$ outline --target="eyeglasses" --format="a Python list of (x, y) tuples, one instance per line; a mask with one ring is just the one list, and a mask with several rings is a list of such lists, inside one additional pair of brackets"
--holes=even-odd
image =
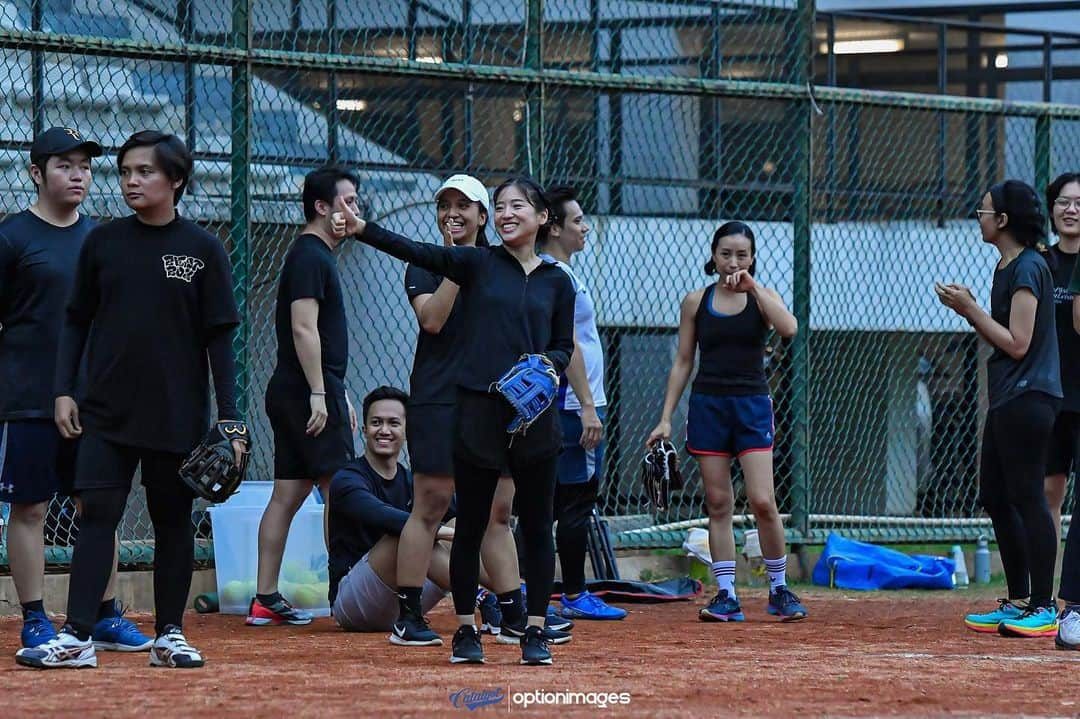
[(994, 215), (1001, 214), (994, 210), (987, 210), (979, 208), (975, 208), (974, 213), (978, 219), (983, 215)]
[(1062, 197), (1058, 197), (1054, 202), (1055, 207), (1064, 210), (1074, 207), (1080, 211), (1080, 197), (1074, 198)]

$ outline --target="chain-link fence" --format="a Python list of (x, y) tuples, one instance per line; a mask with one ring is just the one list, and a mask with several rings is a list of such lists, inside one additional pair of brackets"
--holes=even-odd
[[(178, 132), (197, 153), (196, 175), (180, 211), (219, 234), (230, 250), (244, 322), (236, 344), (243, 398), (256, 440), (250, 478), (272, 477), (272, 443), (261, 400), (274, 363), (273, 311), (278, 271), (302, 220), (299, 192), (305, 172), (330, 159), (357, 169), (368, 215), (413, 238), (437, 242), (432, 193), (446, 175), (465, 170), (491, 185), (522, 171), (547, 184), (576, 184), (593, 225), (588, 249), (574, 260), (595, 298), (606, 348), (608, 412), (603, 511), (622, 520), (621, 546), (662, 546), (682, 541), (678, 528), (702, 521), (702, 490), (695, 464), (685, 459), (686, 487), (664, 513), (654, 514), (637, 482), (644, 438), (658, 418), (683, 294), (708, 282), (702, 271), (713, 230), (725, 219), (747, 220), (758, 235), (758, 280), (781, 293), (802, 327), (794, 340), (771, 339), (766, 360), (776, 408), (776, 487), (792, 541), (818, 541), (830, 528), (877, 539), (969, 538), (988, 529), (975, 506), (978, 430), (984, 409), (983, 350), (968, 326), (936, 303), (934, 280), (965, 282), (985, 304), (994, 260), (967, 216), (988, 183), (1011, 175), (1044, 186), (1051, 171), (1080, 168), (1080, 107), (812, 87), (821, 32), (810, 0), (581, 0), (496, 3), (455, 0), (259, 0), (5, 0), (0, 3), (0, 213), (18, 212), (33, 200), (25, 155), (34, 133), (53, 124), (72, 124), (113, 150), (134, 130), (150, 127)], [(337, 251), (351, 328), (348, 385), (355, 399), (382, 382), (406, 387), (417, 328), (402, 287), (402, 265), (355, 242)], [(126, 214), (113, 162), (95, 162), (95, 185), (84, 209), (101, 220)], [(145, 561), (152, 533), (137, 491), (122, 528), (126, 562)], [(51, 559), (62, 562), (69, 552), (72, 508), (57, 501), (50, 522)], [(203, 558), (211, 551), (202, 511), (196, 513)], [(739, 489), (737, 515), (748, 511)], [(685, 398), (674, 424), (685, 422)]]

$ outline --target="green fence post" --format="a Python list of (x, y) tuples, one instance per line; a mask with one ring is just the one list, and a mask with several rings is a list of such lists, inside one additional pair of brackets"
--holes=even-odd
[[(1052, 175), (1051, 147), (1052, 143), (1052, 119), (1048, 111), (1037, 116), (1035, 128), (1034, 171), (1035, 190), (1040, 193), (1049, 185)], [(1047, 218), (1048, 223), (1052, 221), (1051, 218)]]
[[(242, 321), (234, 337), (234, 351), (237, 367), (237, 408), (243, 415), (247, 410), (247, 398), (249, 381), (248, 346), (250, 331), (247, 303), (251, 267), (249, 166), (250, 162), (250, 54), (247, 60), (233, 67), (232, 73), (230, 225), (229, 232), (235, 297)], [(250, 48), (250, 0), (233, 0), (233, 46), (248, 52)]]
[[(812, 192), (812, 155), (811, 100), (794, 101), (798, 117), (797, 135), (793, 144), (796, 156), (793, 180), (793, 310), (799, 324), (799, 330), (792, 342), (791, 420), (792, 475), (792, 518), (789, 528), (796, 537), (808, 538), (810, 529), (811, 483), (808, 458), (809, 424), (811, 252)], [(795, 82), (804, 86), (811, 78), (811, 36), (814, 14), (814, 0), (799, 0), (798, 8), (799, 48), (802, 55), (795, 61)]]
[[(542, 184), (545, 180), (543, 144), (543, 114), (544, 84), (538, 81), (528, 86), (526, 105), (527, 112), (526, 123), (526, 133), (528, 173)], [(543, 68), (542, 38), (543, 34), (543, 0), (528, 0), (527, 11), (524, 62), (525, 68), (538, 72)]]

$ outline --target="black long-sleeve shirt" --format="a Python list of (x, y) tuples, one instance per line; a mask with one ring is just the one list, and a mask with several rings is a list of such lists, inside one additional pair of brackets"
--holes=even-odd
[[(413, 499), (412, 475), (407, 468), (399, 464), (395, 476), (389, 479), (380, 475), (371, 465), (365, 456), (360, 456), (336, 472), (331, 481), (328, 512), (330, 603), (335, 599), (339, 582), (369, 551), (385, 535), (399, 536), (408, 518)], [(455, 508), (453, 502), (443, 522), (454, 516)]]
[(574, 348), (573, 329), (575, 293), (570, 278), (553, 262), (545, 260), (529, 274), (504, 247), (446, 247), (412, 241), (369, 222), (359, 240), (382, 251), (448, 278), (461, 286), (459, 301), (464, 316), (462, 357), (458, 364), (457, 386), (484, 392), (524, 354), (545, 354), (560, 374), (565, 370)]
[(231, 336), (239, 321), (228, 257), (219, 238), (179, 215), (165, 226), (150, 226), (129, 215), (92, 229), (82, 246), (58, 347), (54, 391), (56, 395), (74, 395), (79, 359), (86, 347), (87, 380), (79, 410), (83, 426), (114, 443), (184, 454), (190, 451), (205, 434), (209, 423), (209, 370), (212, 362), (218, 396), (221, 418), (239, 419), (235, 410), (235, 372), (229, 361)]

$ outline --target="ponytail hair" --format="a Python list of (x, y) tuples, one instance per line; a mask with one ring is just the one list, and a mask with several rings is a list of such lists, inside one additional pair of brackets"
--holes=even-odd
[(1006, 215), (1006, 228), (1021, 245), (1038, 250), (1052, 270), (1057, 265), (1053, 255), (1048, 253), (1049, 248), (1046, 242), (1046, 220), (1041, 209), (1041, 202), (1034, 188), (1022, 181), (1010, 179), (993, 185), (988, 189), (995, 213)]
[(710, 252), (710, 259), (704, 264), (704, 273), (711, 276), (717, 274), (717, 269), (715, 261), (712, 257), (715, 253), (721, 239), (728, 236), (741, 235), (747, 237), (750, 242), (751, 255), (753, 259), (749, 271), (752, 276), (756, 272), (756, 240), (753, 232), (748, 225), (740, 221), (729, 221), (720, 226), (713, 235)]

